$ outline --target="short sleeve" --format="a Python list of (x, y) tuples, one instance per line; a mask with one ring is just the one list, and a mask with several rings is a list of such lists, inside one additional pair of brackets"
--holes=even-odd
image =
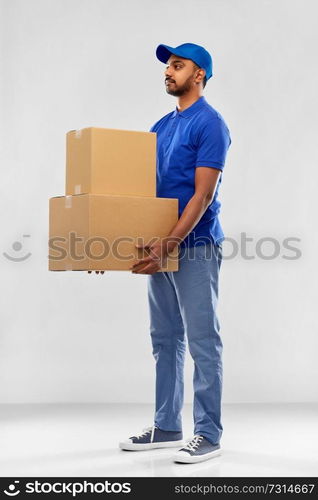
[(158, 127), (159, 123), (163, 120), (161, 119), (157, 121), (151, 126), (151, 129), (150, 127), (149, 132), (157, 132)]
[(231, 140), (228, 128), (223, 120), (219, 118), (215, 118), (205, 123), (199, 135), (198, 142), (198, 146), (196, 163), (196, 167), (203, 166), (211, 167), (223, 170), (228, 149), (231, 143)]

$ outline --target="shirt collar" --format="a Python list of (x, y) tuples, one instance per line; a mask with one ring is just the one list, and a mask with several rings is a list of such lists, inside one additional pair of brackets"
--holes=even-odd
[(179, 116), (184, 118), (188, 118), (201, 109), (206, 103), (205, 97), (203, 96), (202, 96), (190, 106), (184, 110), (180, 112), (177, 107), (177, 105), (175, 109), (171, 116), (171, 118), (176, 118), (174, 117)]

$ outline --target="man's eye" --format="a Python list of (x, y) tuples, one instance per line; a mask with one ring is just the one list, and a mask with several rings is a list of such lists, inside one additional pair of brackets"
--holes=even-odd
[[(180, 65), (174, 65), (175, 68), (178, 69), (182, 68), (182, 66)], [(168, 67), (170, 66), (166, 66), (166, 69), (170, 68)]]

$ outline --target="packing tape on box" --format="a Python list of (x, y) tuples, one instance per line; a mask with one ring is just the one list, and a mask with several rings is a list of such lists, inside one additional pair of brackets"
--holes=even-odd
[(65, 208), (72, 208), (72, 195), (66, 195), (65, 198)]
[(81, 194), (81, 185), (79, 184), (77, 185), (75, 185), (74, 188), (74, 194), (76, 195)]
[(75, 129), (75, 138), (79, 139), (80, 137), (81, 139), (82, 131), (81, 129), (77, 129), (76, 131)]

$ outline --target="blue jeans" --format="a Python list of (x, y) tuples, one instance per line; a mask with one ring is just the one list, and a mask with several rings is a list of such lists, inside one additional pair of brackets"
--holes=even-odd
[(216, 314), (218, 294), (218, 281), (222, 258), (222, 246), (211, 242), (193, 247), (180, 248), (179, 259), (179, 270), (175, 272), (158, 272), (148, 276), (148, 295), (150, 318), (150, 331), (156, 368), (156, 405), (154, 422), (160, 429), (170, 431), (182, 431), (181, 411), (184, 399), (184, 362), (186, 350), (186, 334), (190, 353), (194, 363), (193, 387), (194, 393), (193, 415), (194, 423), (194, 434), (200, 434), (213, 443), (219, 443), (223, 428), (221, 422), (222, 368), (222, 352), (223, 346), (219, 331), (219, 324)]

